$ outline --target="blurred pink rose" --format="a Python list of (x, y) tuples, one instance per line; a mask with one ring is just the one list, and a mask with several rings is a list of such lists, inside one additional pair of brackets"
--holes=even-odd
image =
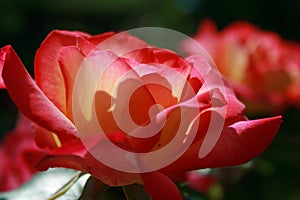
[(4, 139), (0, 145), (0, 161), (1, 159), (0, 168), (0, 191), (8, 191), (16, 188), (20, 186), (31, 178), (33, 174), (37, 172), (37, 169), (34, 168), (34, 165), (38, 163), (43, 156), (45, 155), (41, 149), (36, 146), (34, 140), (34, 136), (31, 130), (31, 122), (24, 115), (20, 115), (15, 129), (11, 132), (7, 133)]
[[(295, 106), (300, 107), (300, 45), (297, 43), (283, 40), (277, 33), (269, 31), (265, 31), (247, 22), (242, 21), (233, 23), (229, 25), (219, 32), (213, 21), (209, 20), (204, 20), (201, 24), (194, 38), (199, 43), (210, 53), (221, 73), (227, 77), (231, 82), (237, 94), (246, 105), (249, 112), (263, 112), (262, 114), (282, 112), (286, 107)], [(187, 54), (198, 54), (199, 50), (191, 40), (184, 43), (184, 49)]]

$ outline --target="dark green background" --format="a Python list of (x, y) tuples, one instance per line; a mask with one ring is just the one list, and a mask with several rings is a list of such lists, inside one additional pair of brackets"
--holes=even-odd
[[(117, 31), (146, 26), (155, 26), (173, 29), (189, 35), (194, 34), (201, 19), (209, 17), (215, 20), (220, 29), (235, 20), (247, 20), (257, 25), (261, 28), (278, 32), (283, 38), (300, 42), (300, 30), (299, 26), (300, 12), (300, 0), (230, 0), (226, 1), (208, 0), (133, 0), (129, 1), (123, 0), (46, 0), (0, 0), (0, 46), (11, 44), (15, 49), (28, 70), (32, 73), (34, 55), (41, 42), (51, 30), (58, 29), (79, 30), (93, 34), (101, 33), (107, 31)], [(237, 169), (224, 169), (222, 173), (223, 181), (226, 186), (225, 193), (225, 199), (300, 199), (300, 138), (299, 111), (291, 107), (284, 115), (284, 123), (277, 137), (265, 153), (256, 160), (256, 166), (241, 176)], [(0, 93), (0, 131), (1, 135), (13, 127), (16, 116), (16, 111), (5, 91), (3, 89)]]

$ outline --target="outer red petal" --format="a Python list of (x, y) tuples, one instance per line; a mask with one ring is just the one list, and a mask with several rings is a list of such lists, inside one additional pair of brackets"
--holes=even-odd
[(93, 36), (89, 38), (88, 37), (88, 41), (95, 45), (99, 45), (100, 43), (104, 41), (110, 37), (111, 37), (116, 34), (113, 32), (107, 32), (105, 33)]
[(40, 170), (46, 170), (51, 167), (63, 167), (67, 168), (80, 170), (91, 174), (95, 177), (99, 179), (106, 184), (112, 186), (121, 186), (141, 182), (139, 174), (127, 173), (110, 168), (103, 164), (87, 151), (86, 147), (82, 144), (79, 138), (78, 141), (74, 140), (68, 143), (65, 143), (62, 147), (57, 149), (53, 151), (40, 162), (36, 167)]
[(2, 78), (2, 71), (4, 63), (5, 54), (6, 54), (7, 47), (3, 47), (5, 48), (1, 48), (0, 51), (0, 89), (3, 88), (5, 88), (5, 86), (4, 82)]
[(203, 141), (200, 140), (192, 145), (183, 156), (169, 166), (162, 170), (163, 172), (170, 173), (175, 173), (181, 171), (188, 171), (196, 169), (211, 168), (240, 165), (254, 158), (263, 152), (271, 142), (275, 136), (282, 122), (282, 117), (280, 116), (263, 119), (237, 122), (226, 128), (222, 132), (218, 141), (208, 155), (203, 158), (199, 158), (198, 154)]
[(121, 32), (109, 38), (100, 42), (97, 46), (98, 49), (107, 50), (109, 50), (113, 52), (118, 56), (122, 57), (127, 54), (138, 49), (143, 49), (148, 47), (150, 46), (143, 41), (138, 38), (131, 35), (126, 32)]
[(174, 183), (166, 176), (158, 172), (152, 172), (148, 173), (140, 174), (143, 180), (146, 191), (152, 198), (154, 200), (165, 200), (169, 199), (176, 200), (181, 200), (182, 198), (180, 193), (178, 189)]
[(110, 32), (94, 36), (81, 32), (75, 31), (70, 31), (54, 30), (48, 35), (41, 45), (36, 54), (35, 61), (35, 76), (37, 84), (43, 91), (48, 98), (53, 102), (55, 106), (59, 108), (59, 110), (65, 113), (67, 108), (66, 101), (66, 92), (69, 88), (65, 88), (66, 81), (62, 72), (59, 65), (59, 61), (61, 54), (61, 49), (68, 46), (71, 47), (78, 48), (82, 54), (86, 55), (93, 49), (101, 42), (114, 34), (115, 33)]
[(8, 46), (4, 64), (2, 73), (4, 81), (7, 87), (8, 92), (13, 100), (17, 106), (22, 112), (26, 116), (41, 126), (49, 130), (55, 132), (59, 136), (64, 137), (71, 134), (76, 135), (76, 129), (72, 123), (66, 118), (42, 92), (30, 76), (23, 65), (15, 52), (11, 46)]
[(95, 47), (90, 45), (82, 38), (86, 38), (90, 37), (90, 35), (80, 32), (61, 31), (55, 30), (50, 33), (43, 42), (38, 50), (36, 54), (34, 65), (35, 65), (35, 76), (37, 85), (42, 89), (45, 94), (54, 104), (61, 111), (65, 113), (66, 109), (66, 92), (64, 79), (62, 73), (60, 69), (58, 60), (59, 58), (60, 49), (65, 46), (80, 46), (83, 50)]

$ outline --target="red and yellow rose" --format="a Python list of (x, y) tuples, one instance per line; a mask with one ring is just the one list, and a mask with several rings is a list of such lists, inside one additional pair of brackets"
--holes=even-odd
[[(82, 32), (56, 31), (51, 32), (43, 42), (37, 52), (34, 63), (34, 80), (29, 74), (11, 46), (6, 46), (1, 49), (3, 85), (21, 112), (31, 120), (34, 130), (36, 144), (47, 153), (36, 166), (38, 170), (45, 170), (51, 167), (64, 167), (80, 170), (88, 173), (111, 186), (120, 186), (136, 183), (143, 184), (150, 195), (155, 199), (181, 199), (179, 191), (168, 176), (196, 169), (238, 165), (244, 163), (257, 156), (269, 145), (277, 132), (282, 120), (281, 116), (255, 120), (248, 120), (244, 115), (244, 105), (238, 101), (228, 83), (221, 78), (222, 86), (217, 82), (211, 87), (207, 87), (206, 81), (213, 83), (219, 78), (215, 70), (210, 67), (209, 61), (200, 56), (194, 56), (187, 58), (183, 58), (171, 51), (153, 47), (139, 39), (128, 34), (117, 35), (111, 32), (93, 36)], [(180, 121), (192, 118), (186, 128), (187, 136), (189, 130), (197, 127), (195, 137), (185, 152), (177, 160), (158, 170), (142, 173), (130, 173), (114, 169), (101, 162), (91, 153), (92, 149), (101, 151), (97, 145), (103, 141), (103, 137), (99, 137), (98, 133), (93, 133), (88, 121), (77, 121), (75, 114), (79, 112), (73, 108), (77, 102), (85, 115), (95, 108), (96, 118), (107, 138), (120, 148), (127, 151), (146, 153), (161, 149), (168, 145), (176, 135)], [(114, 109), (119, 110), (117, 115), (128, 109), (130, 116), (125, 115), (124, 122), (129, 116), (138, 126), (146, 126), (153, 119), (159, 120), (163, 112), (166, 119), (164, 126), (156, 135), (148, 138), (137, 138), (125, 132), (119, 127), (114, 115)], [(223, 126), (217, 128), (221, 130), (212, 148), (204, 157), (199, 158), (199, 150), (203, 144), (208, 143), (205, 139), (207, 132), (214, 123), (211, 116), (220, 116), (224, 121)], [(91, 89), (89, 81), (102, 66), (107, 66), (95, 88)], [(78, 82), (78, 76), (83, 66), (89, 66), (92, 71), (82, 78), (87, 82)], [(91, 98), (95, 106), (85, 105), (86, 98)], [(80, 87), (82, 94), (92, 95), (88, 97), (73, 92)], [(129, 98), (126, 97), (127, 91), (135, 88)], [(157, 109), (152, 116), (150, 111), (155, 104)], [(187, 108), (184, 112), (178, 109), (182, 107)], [(91, 142), (91, 146), (85, 145), (86, 141)], [(190, 108), (195, 114), (190, 116)], [(224, 109), (224, 115), (219, 112)], [(86, 130), (81, 128), (86, 124)], [(156, 84), (158, 80), (162, 85)], [(118, 105), (113, 104), (118, 101)]]

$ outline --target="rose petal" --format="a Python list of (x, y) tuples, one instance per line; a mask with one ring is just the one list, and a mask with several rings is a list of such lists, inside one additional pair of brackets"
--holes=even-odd
[[(99, 124), (108, 137), (118, 134), (118, 135), (122, 135), (121, 133), (129, 134), (139, 126), (143, 126), (150, 122), (150, 119), (148, 114), (151, 106), (155, 104), (155, 101), (149, 92), (147, 87), (144, 86), (139, 77), (123, 59), (117, 59), (106, 69), (99, 83), (98, 91), (95, 97), (95, 107), (97, 111), (97, 117), (99, 121)], [(150, 138), (135, 138), (127, 134), (122, 143), (133, 151), (144, 152), (152, 148), (160, 135)], [(147, 136), (146, 131), (138, 131), (142, 134)], [(118, 83), (118, 82), (124, 78), (124, 80)], [(100, 62), (96, 62), (98, 66)], [(116, 145), (121, 145), (121, 141), (120, 143)], [(102, 61), (103, 58), (99, 57)], [(126, 77), (127, 74), (130, 77)], [(113, 91), (114, 88), (117, 91)]]
[(5, 84), (2, 77), (2, 73), (4, 62), (4, 61), (6, 54), (7, 48), (8, 50), (7, 46), (0, 49), (0, 89), (5, 88)]
[(103, 164), (92, 155), (87, 150), (79, 140), (78, 141), (74, 141), (64, 145), (60, 148), (52, 152), (41, 161), (36, 167), (40, 170), (46, 170), (51, 167), (63, 167), (67, 168), (80, 170), (91, 174), (102, 181), (106, 184), (112, 186), (121, 186), (141, 182), (139, 174), (133, 174), (120, 171), (110, 168)]
[(155, 57), (158, 63), (162, 64), (165, 66), (173, 68), (177, 70), (182, 73), (184, 77), (187, 77), (188, 73), (189, 74), (191, 66), (190, 65), (188, 61), (181, 57), (179, 55), (172, 51), (164, 49), (155, 49), (154, 52)]
[(143, 49), (149, 47), (145, 42), (139, 39), (138, 38), (128, 34), (127, 32), (120, 32), (120, 33), (113, 35), (115, 36), (110, 37), (107, 39), (98, 44), (97, 47), (99, 49), (106, 50), (108, 49), (116, 54), (117, 56), (121, 57), (126, 54), (128, 54), (133, 51), (135, 51), (138, 49)]
[[(54, 149), (61, 145), (64, 141), (62, 137), (59, 140), (60, 145), (59, 143), (58, 145), (58, 141), (54, 140), (56, 139), (54, 134), (53, 133), (53, 132), (47, 130), (41, 127), (34, 123), (32, 126), (32, 130), (34, 134), (35, 138), (34, 137), (35, 142), (37, 145), (39, 147), (46, 150), (47, 151), (51, 151), (49, 150)], [(68, 139), (70, 138), (65, 138)]]
[(111, 37), (116, 34), (113, 32), (107, 32), (105, 33), (93, 36), (87, 39), (90, 42), (96, 46), (100, 44), (100, 43), (104, 41), (110, 37)]
[(83, 49), (89, 49), (95, 46), (90, 46), (83, 42), (83, 38), (87, 38), (91, 36), (90, 35), (80, 32), (61, 31), (55, 30), (50, 33), (43, 42), (40, 47), (37, 51), (35, 58), (34, 64), (35, 66), (34, 71), (37, 85), (41, 88), (45, 94), (54, 104), (61, 111), (65, 114), (66, 108), (66, 93), (65, 84), (62, 73), (60, 69), (58, 61), (60, 49), (65, 46), (77, 46)]
[(240, 165), (254, 158), (262, 153), (272, 141), (278, 130), (282, 121), (281, 115), (276, 117), (266, 118), (262, 119), (236, 122), (227, 128), (221, 133), (220, 137), (215, 145), (208, 155), (203, 158), (199, 158), (198, 154), (203, 142), (202, 139), (193, 144), (183, 156), (169, 166), (164, 169), (163, 172), (169, 173), (181, 171), (188, 171), (198, 169)]
[(4, 81), (7, 87), (8, 92), (13, 100), (17, 106), (22, 112), (26, 116), (41, 126), (51, 131), (55, 132), (58, 136), (65, 137), (69, 135), (76, 135), (76, 129), (72, 123), (64, 116), (42, 92), (37, 86), (26, 70), (15, 52), (11, 46), (8, 47), (2, 74)]
[(69, 119), (73, 120), (72, 109), (72, 102), (73, 88), (76, 77), (76, 75), (84, 59), (84, 55), (80, 52), (79, 48), (73, 46), (71, 47), (62, 47), (59, 53), (59, 61), (60, 67), (63, 77), (65, 83), (66, 95), (66, 115), (67, 115)]
[(187, 82), (187, 77), (190, 72), (191, 68), (190, 66), (183, 67), (171, 68), (168, 66), (157, 64), (141, 64), (137, 66), (134, 66), (134, 70), (139, 76), (153, 97), (156, 102), (166, 107), (170, 106), (179, 101), (182, 101), (188, 97), (196, 95), (195, 94), (192, 89), (192, 87), (188, 87)]
[(140, 48), (135, 50), (133, 50), (123, 55), (122, 56), (122, 57), (131, 59), (138, 63), (148, 64), (151, 63), (157, 63), (158, 61), (155, 56), (154, 53), (154, 52), (156, 48), (151, 47), (148, 47), (140, 49), (142, 48)]
[(192, 63), (194, 66), (190, 79), (195, 78), (202, 81), (204, 83), (201, 87), (200, 91), (204, 90), (213, 91), (217, 88), (220, 92), (218, 93), (226, 98), (222, 101), (222, 97), (218, 97), (222, 102), (226, 103), (226, 111), (224, 114), (227, 123), (230, 122), (235, 121), (240, 118), (243, 114), (245, 110), (245, 106), (238, 100), (230, 86), (227, 80), (225, 80), (211, 61), (204, 59), (199, 56), (192, 56), (187, 58), (188, 61)]
[(158, 172), (152, 172), (148, 173), (140, 174), (143, 180), (146, 192), (151, 196), (153, 200), (164, 200), (168, 199), (177, 200), (181, 200), (182, 198), (180, 193), (178, 189), (174, 183), (166, 176)]

